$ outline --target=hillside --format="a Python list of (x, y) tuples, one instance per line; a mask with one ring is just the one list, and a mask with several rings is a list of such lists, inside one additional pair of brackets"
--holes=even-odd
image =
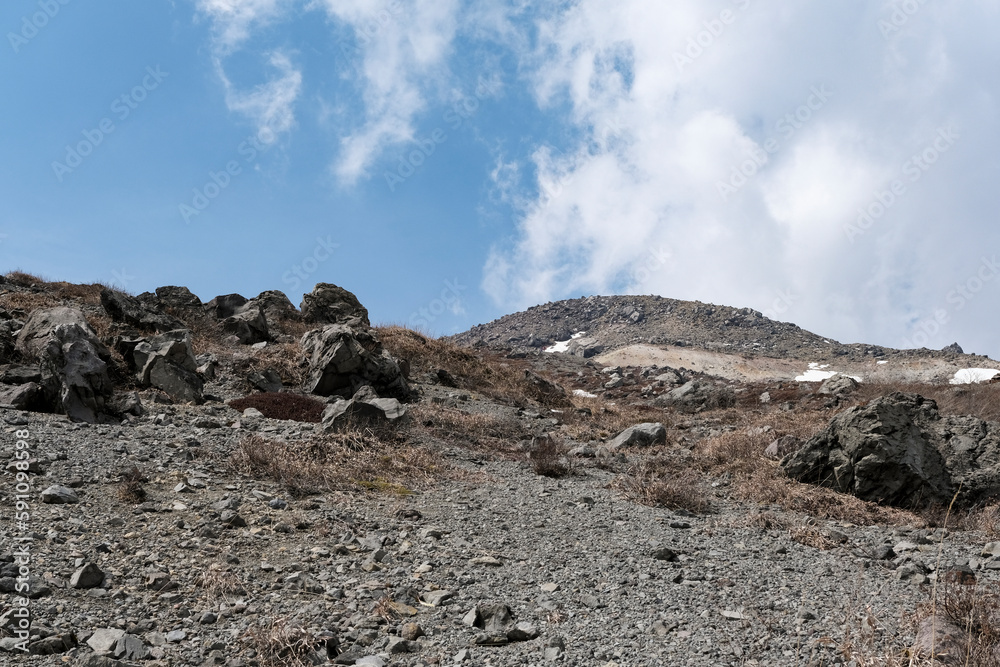
[[(135, 296), (100, 285), (72, 285), (9, 272), (0, 281), (0, 454), (0, 664), (276, 667), (335, 664), (422, 667), (442, 665), (903, 665), (903, 651), (929, 646), (928, 624), (981, 653), (997, 630), (1000, 506), (990, 484), (1000, 484), (1000, 384), (854, 382), (840, 375), (825, 383), (731, 377), (661, 364), (602, 364), (599, 357), (488, 343), (466, 347), (397, 327), (371, 327), (368, 310), (346, 288), (320, 283), (296, 306), (280, 291), (200, 299), (178, 285)], [(777, 331), (767, 343), (773, 354), (816, 345), (813, 334), (748, 315), (713, 334), (714, 319), (741, 311), (646, 299), (640, 316), (603, 308), (621, 298), (591, 299), (593, 317), (542, 330), (550, 343), (587, 329), (620, 333), (603, 354), (634, 348), (633, 332), (661, 321), (688, 350), (714, 354), (711, 345), (747, 341), (749, 331)], [(536, 322), (555, 322), (581, 305), (571, 302), (509, 316), (503, 328), (531, 337)], [(924, 464), (915, 471), (890, 451), (904, 440)], [(972, 600), (981, 621), (970, 634), (958, 628)], [(939, 501), (957, 487), (977, 494), (959, 497), (949, 514)], [(831, 485), (830, 460), (852, 486)]]

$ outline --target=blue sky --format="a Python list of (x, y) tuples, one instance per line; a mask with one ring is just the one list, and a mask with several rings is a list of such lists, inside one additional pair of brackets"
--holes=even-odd
[(2, 103), (0, 107), (0, 270), (19, 268), (56, 280), (110, 282), (137, 293), (167, 284), (185, 284), (201, 297), (282, 289), (295, 302), (319, 280), (354, 290), (376, 321), (408, 324), (445, 335), (535, 303), (596, 293), (641, 293), (749, 307), (843, 341), (941, 347), (957, 339), (967, 350), (1000, 356), (995, 336), (1000, 278), (996, 183), (1000, 168), (999, 2), (995, 0), (813, 3), (751, 0), (587, 1), (546, 3), (443, 0), (210, 0), (83, 3), (79, 0), (9, 0), (0, 7)]

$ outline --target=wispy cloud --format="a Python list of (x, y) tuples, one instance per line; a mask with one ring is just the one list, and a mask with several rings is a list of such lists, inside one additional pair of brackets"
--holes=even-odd
[(250, 90), (243, 91), (236, 88), (227, 77), (220, 61), (217, 61), (217, 70), (225, 88), (227, 105), (230, 110), (244, 115), (257, 125), (259, 133), (276, 135), (289, 131), (295, 123), (294, 106), (300, 94), (302, 85), (302, 73), (293, 66), (289, 57), (281, 52), (273, 52), (268, 59), (268, 64), (278, 71), (274, 77)]
[(277, 18), (290, 6), (289, 0), (198, 0), (198, 10), (212, 19), (216, 40), (216, 47), (224, 52), (230, 52), (242, 45), (251, 35), (252, 30)]
[(460, 4), (457, 0), (392, 0), (386, 3), (374, 3), (357, 0), (322, 0), (322, 5), (330, 17), (351, 27), (357, 40), (360, 78), (365, 111), (365, 120), (349, 129), (342, 141), (340, 154), (334, 162), (333, 171), (342, 183), (349, 185), (366, 175), (377, 158), (390, 146), (412, 140), (414, 135), (414, 118), (426, 108), (428, 95), (441, 86), (448, 76), (447, 61), (457, 29)]
[(288, 54), (279, 49), (266, 54), (266, 63), (278, 73), (272, 77), (248, 90), (242, 90), (233, 84), (226, 72), (225, 59), (246, 44), (254, 30), (279, 19), (293, 6), (290, 0), (199, 0), (198, 9), (212, 20), (215, 41), (213, 58), (216, 72), (225, 89), (225, 98), (228, 109), (248, 118), (266, 138), (272, 140), (279, 134), (289, 131), (295, 123), (294, 107), (302, 89), (302, 73), (295, 68)]

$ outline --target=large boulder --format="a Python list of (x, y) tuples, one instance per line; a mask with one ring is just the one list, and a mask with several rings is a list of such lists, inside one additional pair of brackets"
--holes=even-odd
[[(108, 372), (107, 364), (111, 353), (99, 340), (80, 310), (64, 307), (34, 310), (19, 334), (16, 345), (17, 350), (28, 359), (38, 359), (42, 390), (48, 402), (74, 420), (95, 423), (104, 417), (113, 388)], [(29, 387), (18, 394), (20, 400), (34, 403), (39, 396)]]
[(368, 312), (354, 294), (336, 285), (327, 283), (317, 283), (312, 292), (304, 295), (300, 308), (304, 320), (309, 323), (328, 324), (342, 324), (353, 327), (370, 327)]
[(657, 406), (666, 407), (673, 407), (688, 412), (700, 412), (706, 409), (712, 409), (732, 406), (735, 402), (735, 394), (729, 386), (720, 386), (704, 380), (692, 380), (658, 397), (654, 402)]
[(994, 497), (1000, 492), (1000, 424), (969, 417), (941, 417), (934, 401), (915, 394), (895, 392), (844, 412), (833, 419), (825, 429), (783, 460), (781, 465), (790, 477), (847, 492), (867, 500), (908, 508), (937, 504), (948, 505), (959, 491), (958, 504), (974, 503)]
[(172, 331), (147, 339), (124, 341), (120, 349), (126, 348), (124, 354), (129, 353), (139, 381), (145, 386), (152, 386), (162, 390), (178, 401), (200, 403), (203, 399), (203, 382), (197, 372), (197, 364), (192, 349), (190, 331), (182, 329)]
[(64, 324), (76, 324), (91, 332), (96, 342), (97, 338), (82, 312), (78, 309), (69, 307), (54, 307), (45, 309), (37, 309), (33, 311), (19, 332), (15, 343), (15, 347), (17, 351), (29, 358), (37, 358), (41, 350), (45, 348), (49, 335), (56, 326)]
[(613, 451), (623, 447), (645, 447), (666, 444), (667, 436), (666, 429), (662, 423), (643, 423), (631, 427), (624, 430), (605, 446), (608, 450)]
[(232, 316), (238, 312), (241, 308), (247, 304), (248, 299), (238, 294), (229, 294), (217, 296), (203, 306), (205, 311), (211, 315), (221, 320)]
[(331, 324), (306, 333), (301, 340), (301, 346), (308, 359), (309, 369), (305, 390), (316, 395), (352, 397), (362, 386), (371, 386), (379, 396), (407, 400), (410, 390), (397, 362), (383, 347), (377, 336), (370, 330), (355, 330), (345, 325)]
[(222, 322), (223, 331), (237, 337), (241, 344), (247, 345), (273, 340), (263, 310), (259, 305), (248, 302), (231, 316), (225, 318)]
[(158, 299), (164, 308), (171, 308), (180, 310), (199, 309), (203, 306), (202, 301), (186, 287), (180, 286), (162, 286), (155, 289), (155, 293)]
[(395, 398), (379, 398), (370, 387), (366, 386), (358, 390), (351, 399), (337, 398), (327, 405), (322, 414), (322, 423), (325, 430), (333, 430), (349, 424), (364, 424), (372, 422), (393, 422), (405, 416), (408, 408)]
[(133, 297), (123, 292), (106, 288), (101, 291), (101, 305), (114, 322), (120, 322), (144, 331), (154, 331), (161, 332), (173, 330), (182, 327), (183, 323), (161, 311), (154, 294), (144, 294), (143, 298)]
[(302, 316), (285, 294), (277, 290), (269, 290), (261, 293), (249, 301), (248, 304), (253, 304), (260, 307), (263, 312), (269, 327), (273, 332), (279, 330), (279, 324), (283, 321), (300, 321)]

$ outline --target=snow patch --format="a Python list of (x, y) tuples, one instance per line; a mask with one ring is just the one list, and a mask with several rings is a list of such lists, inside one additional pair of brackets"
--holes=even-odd
[[(800, 382), (821, 382), (841, 374), (839, 371), (829, 371), (824, 369), (829, 368), (829, 364), (821, 364), (814, 362), (809, 364), (809, 369), (803, 374), (795, 377), (795, 381)], [(859, 383), (862, 381), (861, 377), (847, 375)]]
[(887, 364), (888, 362), (888, 360), (878, 360), (877, 363), (879, 365)]
[(586, 335), (586, 332), (579, 332), (572, 335), (570, 339), (565, 341), (559, 341), (544, 349), (544, 352), (551, 353), (564, 353), (568, 351), (569, 343), (574, 340)]
[(990, 381), (1000, 373), (1000, 371), (994, 369), (978, 368), (970, 368), (957, 371), (949, 383), (954, 385), (978, 383)]
[(573, 395), (584, 398), (597, 398), (597, 395), (591, 393), (581, 389), (576, 389), (573, 391)]

